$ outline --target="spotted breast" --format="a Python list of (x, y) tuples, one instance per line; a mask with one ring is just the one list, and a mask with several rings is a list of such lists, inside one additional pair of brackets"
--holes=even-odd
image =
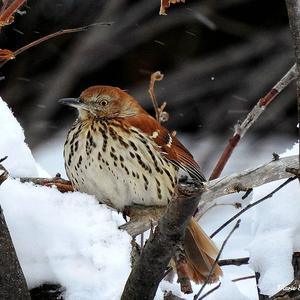
[(91, 118), (83, 121), (77, 120), (69, 132), (65, 144), (64, 153), (66, 172), (74, 187), (79, 190), (96, 196), (100, 201), (121, 211), (124, 207), (132, 204), (165, 206), (172, 197), (177, 180), (177, 167), (175, 166), (163, 156), (160, 148), (153, 139), (155, 135), (152, 137), (146, 135), (138, 129), (118, 120), (113, 119), (103, 120), (95, 118)]

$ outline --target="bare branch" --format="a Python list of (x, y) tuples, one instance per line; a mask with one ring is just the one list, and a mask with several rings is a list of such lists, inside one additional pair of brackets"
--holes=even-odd
[[(108, 26), (112, 24), (111, 22), (106, 22), (108, 23), (96, 23), (81, 27), (69, 29), (60, 30), (56, 32), (43, 37), (36, 40), (18, 49), (11, 53), (8, 53), (6, 57), (8, 58), (0, 64), (0, 67), (4, 66), (6, 62), (10, 60), (15, 58), (18, 55), (29, 49), (42, 43), (48, 40), (61, 35), (67, 34), (80, 32), (88, 30), (91, 27), (96, 26), (100, 26), (105, 25), (103, 26)], [(3, 54), (1, 58), (5, 59), (5, 55), (4, 57)], [(9, 50), (4, 49), (8, 52)]]
[(257, 278), (256, 277), (255, 275), (248, 275), (250, 276), (246, 276), (233, 279), (232, 282), (236, 282), (244, 280), (253, 279)]
[(233, 265), (238, 266), (246, 264), (250, 263), (249, 262), (249, 257), (244, 257), (242, 258), (227, 259), (219, 260), (218, 265), (219, 263), (219, 266)]
[(252, 203), (251, 203), (228, 220), (223, 224), (214, 232), (210, 235), (210, 238), (212, 238), (223, 229), (233, 221), (245, 212), (251, 208), (270, 198), (277, 192), (291, 182), (297, 178), (296, 176), (286, 180), (285, 182), (280, 185), (270, 193), (264, 197)]
[(194, 300), (197, 300), (198, 298), (201, 294), (205, 287), (208, 283), (213, 272), (218, 263), (218, 261), (224, 249), (226, 244), (235, 230), (239, 227), (241, 220), (238, 220), (235, 225), (230, 232), (222, 244), (222, 245), (216, 258), (216, 259), (213, 264), (205, 282), (204, 283), (197, 294), (194, 296)]
[(159, 108), (157, 101), (154, 90), (154, 86), (156, 81), (161, 81), (164, 77), (164, 75), (159, 71), (157, 71), (151, 74), (151, 75), (149, 87), (148, 91), (150, 95), (155, 112), (155, 115), (156, 119), (159, 123), (168, 121), (169, 117), (168, 113), (164, 111), (164, 110), (166, 106), (166, 102), (162, 102), (164, 103)]
[(6, 25), (8, 25), (12, 23), (14, 19), (13, 18), (13, 14), (27, 1), (25, 0), (14, 0), (2, 13), (1, 11), (0, 20), (0, 28)]
[(25, 178), (20, 178), (20, 181), (23, 182), (30, 182), (34, 184), (39, 185), (50, 187), (54, 187), (55, 186), (59, 191), (63, 193), (66, 192), (70, 192), (74, 191), (74, 189), (70, 181), (63, 179), (59, 177), (47, 178), (39, 178), (23, 177)]
[(210, 177), (210, 180), (214, 179), (219, 177), (222, 172), (232, 153), (242, 137), (245, 135), (248, 130), (260, 116), (268, 105), (279, 95), (282, 90), (290, 84), (297, 76), (296, 65), (293, 65), (292, 67), (268, 93), (264, 97), (260, 99), (254, 107), (249, 113), (244, 121), (240, 124), (236, 124), (235, 131), (233, 135), (229, 140), (227, 145), (220, 157)]
[(221, 286), (221, 281), (218, 285), (211, 289), (202, 296), (199, 298), (197, 299), (200, 300), (201, 300), (205, 298), (216, 290)]

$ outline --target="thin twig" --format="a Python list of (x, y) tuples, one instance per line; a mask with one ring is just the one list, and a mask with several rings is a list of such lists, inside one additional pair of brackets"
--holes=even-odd
[(200, 300), (201, 300), (205, 298), (210, 294), (212, 293), (219, 288), (220, 288), (221, 284), (221, 281), (218, 285), (211, 289), (202, 296), (199, 298), (197, 299)]
[(8, 0), (2, 0), (2, 6), (0, 11), (0, 15), (2, 15), (8, 4)]
[[(215, 291), (219, 288), (220, 288), (221, 284), (221, 281), (218, 285), (211, 289), (202, 296), (197, 300), (201, 300), (205, 298), (209, 295)], [(232, 282), (237, 282), (243, 280), (253, 279), (254, 278), (255, 280), (255, 275), (249, 275), (251, 276), (247, 276), (238, 278), (232, 280)]]
[(70, 181), (66, 180), (63, 179), (59, 177), (49, 178), (40, 178), (22, 177), (24, 178), (19, 178), (21, 182), (30, 182), (34, 184), (39, 185), (50, 187), (56, 187), (59, 191), (63, 193), (66, 192), (70, 192), (74, 191), (74, 189)]
[(219, 267), (220, 266), (232, 265), (239, 266), (246, 264), (249, 264), (249, 259), (251, 258), (247, 257), (245, 257), (241, 258), (227, 259), (219, 260), (218, 265), (219, 263)]
[(2, 27), (9, 24), (13, 21), (13, 17), (12, 16), (26, 1), (27, 0), (14, 0), (3, 12), (0, 16), (0, 27)]
[[(90, 27), (99, 26), (108, 26), (112, 25), (112, 22), (107, 22), (105, 23), (96, 23), (81, 27), (69, 29), (60, 30), (56, 32), (43, 37), (36, 40), (18, 49), (13, 52), (14, 57), (33, 47), (38, 45), (48, 40), (61, 35), (67, 34), (80, 32), (88, 30)], [(4, 60), (0, 65), (0, 67), (4, 66), (5, 64), (8, 60)]]
[(150, 79), (149, 90), (148, 90), (150, 95), (155, 112), (155, 116), (157, 121), (160, 122), (159, 115), (159, 109), (157, 101), (154, 90), (154, 86), (156, 81), (159, 81), (163, 79), (163, 74), (159, 71), (155, 71), (157, 72), (152, 73)]
[(283, 183), (280, 185), (270, 193), (264, 197), (248, 205), (243, 209), (228, 220), (215, 231), (210, 235), (210, 238), (212, 238), (218, 233), (222, 230), (229, 224), (237, 218), (242, 214), (251, 208), (270, 198), (277, 192), (285, 186), (297, 178), (296, 176), (288, 179)]
[(254, 275), (251, 275), (247, 276), (241, 277), (231, 280), (233, 282), (243, 281), (242, 280), (254, 279), (257, 277)]
[(2, 157), (4, 158), (0, 158), (0, 163), (1, 163), (7, 159), (9, 157), (7, 156)]
[(164, 110), (166, 106), (166, 102), (162, 102), (164, 103), (159, 108), (157, 101), (154, 90), (154, 86), (156, 81), (161, 81), (164, 77), (164, 75), (159, 71), (155, 71), (157, 72), (152, 73), (150, 79), (149, 87), (148, 91), (150, 95), (155, 112), (155, 115), (156, 119), (159, 123), (168, 121), (169, 117), (168, 113), (164, 111)]
[(222, 172), (232, 153), (236, 147), (240, 140), (259, 117), (270, 103), (295, 79), (297, 74), (296, 65), (293, 65), (292, 67), (264, 97), (260, 99), (257, 103), (249, 113), (244, 121), (240, 124), (238, 123), (235, 127), (235, 131), (233, 135), (229, 140), (227, 145), (220, 157), (209, 179), (211, 180), (219, 177)]
[(216, 258), (206, 279), (204, 283), (197, 294), (194, 296), (194, 300), (197, 300), (200, 295), (210, 280), (211, 277), (214, 271), (220, 257), (228, 240), (229, 240), (231, 236), (238, 227), (239, 227), (241, 220), (239, 219), (236, 223), (235, 225), (230, 232), (222, 244), (222, 245)]

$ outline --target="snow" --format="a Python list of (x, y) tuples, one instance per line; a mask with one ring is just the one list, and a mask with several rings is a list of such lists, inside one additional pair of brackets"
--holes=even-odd
[(0, 98), (0, 111), (1, 115), (0, 120), (0, 130), (1, 134), (0, 151), (0, 158), (7, 156), (9, 157), (3, 162), (3, 166), (9, 171), (12, 176), (38, 176), (38, 171), (35, 162), (30, 150), (25, 142), (24, 143), (25, 138), (24, 133), (22, 128), (18, 122), (15, 118), (5, 102)]
[(66, 127), (63, 131), (53, 138), (47, 141), (40, 146), (34, 151), (34, 155), (39, 164), (50, 173), (53, 178), (59, 172), (63, 178), (67, 178), (65, 171), (64, 164), (63, 152), (64, 142), (65, 141), (68, 129)]
[(3, 209), (29, 288), (37, 286), (45, 282), (61, 283), (66, 289), (66, 299), (118, 299), (121, 292), (120, 286), (123, 286), (130, 269), (129, 259), (130, 253), (130, 238), (126, 233), (117, 229), (122, 221), (121, 217), (114, 212), (97, 202), (94, 197), (82, 194), (78, 192), (62, 194), (57, 189), (23, 184), (16, 180), (7, 179), (0, 188), (1, 205)]
[[(275, 194), (272, 198), (265, 201), (258, 206), (253, 211), (253, 224), (254, 238), (249, 246), (250, 258), (250, 263), (253, 269), (261, 274), (259, 286), (262, 293), (268, 295), (273, 295), (293, 280), (293, 268), (291, 262), (293, 252), (300, 250), (299, 237), (300, 221), (299, 182), (295, 180)], [(256, 201), (268, 194), (285, 181), (284, 179), (261, 186), (255, 189), (253, 195), (253, 201)], [(298, 154), (298, 144), (295, 144), (293, 148), (285, 152), (281, 157)]]
[[(15, 179), (9, 178), (0, 187), (0, 202), (22, 267), (29, 287), (33, 288), (43, 283), (58, 283), (65, 287), (65, 300), (118, 300), (130, 271), (130, 238), (126, 232), (119, 231), (118, 227), (123, 221), (122, 217), (107, 207), (99, 204), (94, 197), (77, 192), (61, 194), (57, 189), (21, 183)], [(271, 198), (244, 213), (241, 217), (242, 221), (240, 226), (234, 233), (226, 245), (221, 258), (234, 258), (250, 256), (250, 265), (223, 267), (223, 276), (220, 287), (205, 299), (212, 300), (228, 299), (239, 300), (258, 300), (255, 280), (251, 279), (232, 282), (231, 280), (259, 272), (261, 276), (259, 286), (262, 292), (269, 295), (274, 294), (293, 279), (293, 271), (291, 260), (293, 252), (300, 250), (299, 221), (300, 208), (299, 199), (299, 183), (295, 181), (285, 187)], [(36, 150), (34, 154), (37, 159), (37, 163), (26, 144), (23, 130), (5, 103), (0, 98), (0, 157), (9, 156), (4, 164), (12, 176), (52, 176), (59, 172), (65, 177), (62, 155), (63, 142), (66, 132), (62, 133)], [(239, 210), (233, 204), (239, 201), (244, 208), (248, 203), (259, 199), (267, 194), (285, 180), (281, 180), (255, 188), (253, 194), (241, 201), (241, 195), (231, 195), (218, 199), (218, 205), (210, 210), (201, 218), (200, 224), (209, 235)], [(289, 143), (285, 140), (272, 138), (256, 144), (250, 139), (237, 148), (225, 172), (236, 172), (259, 163), (270, 161), (272, 152), (279, 152)], [(216, 142), (210, 139), (200, 142), (194, 139), (189, 147), (199, 159), (203, 154), (206, 162)], [(171, 291), (175, 294), (186, 299), (193, 299), (193, 295), (182, 295), (175, 278), (173, 283), (161, 281), (155, 300), (162, 300), (164, 291)], [(232, 223), (213, 238), (219, 248), (234, 224)], [(298, 144), (280, 156), (298, 154)], [(206, 164), (206, 169), (210, 169), (216, 158), (210, 158), (210, 162)], [(194, 291), (198, 292), (201, 286), (193, 284)], [(188, 145), (189, 137), (183, 137), (184, 143)], [(205, 288), (204, 293), (216, 285), (210, 285)], [(239, 157), (248, 157), (240, 161)], [(259, 148), (264, 145), (268, 148)]]

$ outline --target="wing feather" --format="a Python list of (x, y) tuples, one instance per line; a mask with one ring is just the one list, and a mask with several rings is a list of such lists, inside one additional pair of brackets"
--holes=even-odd
[(199, 166), (189, 151), (182, 144), (175, 136), (171, 135), (169, 131), (155, 120), (154, 118), (149, 115), (145, 113), (138, 116), (127, 117), (124, 121), (128, 126), (132, 126), (140, 130), (145, 133), (152, 138), (160, 148), (163, 154), (173, 164), (189, 173), (191, 177), (199, 181), (206, 181), (206, 180)]

